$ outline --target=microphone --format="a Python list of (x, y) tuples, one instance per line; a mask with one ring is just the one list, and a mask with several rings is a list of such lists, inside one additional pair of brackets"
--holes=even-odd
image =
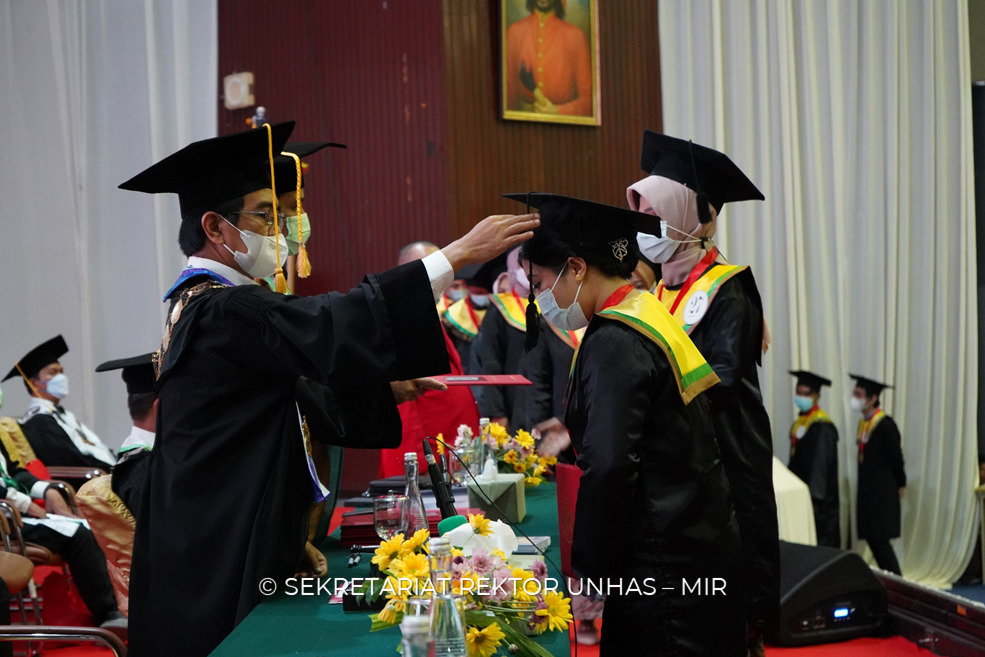
[(428, 473), (430, 477), (437, 505), (443, 520), (457, 515), (449, 483), (445, 480), (441, 469), (436, 460), (427, 438), (423, 439), (423, 447)]

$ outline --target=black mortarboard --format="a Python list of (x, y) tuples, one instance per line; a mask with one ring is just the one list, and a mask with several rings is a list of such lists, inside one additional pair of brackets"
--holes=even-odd
[(480, 265), (468, 282), (469, 284), (486, 289), (491, 293), (495, 293), (494, 286), (495, 282), (500, 274), (507, 271), (507, 251), (498, 256)]
[[(296, 155), (302, 160), (306, 157), (327, 147), (346, 149), (347, 145), (331, 142), (288, 142), (282, 149), (280, 153), (275, 158), (275, 179), (279, 195), (295, 190), (297, 186), (297, 164), (293, 158), (283, 153), (292, 153)], [(304, 187), (304, 177), (302, 168), (301, 187)]]
[(33, 349), (20, 359), (5, 377), (4, 381), (22, 374), (28, 379), (36, 377), (40, 370), (50, 364), (57, 362), (69, 349), (62, 336), (58, 335)]
[[(194, 142), (151, 166), (119, 186), (120, 189), (150, 193), (174, 193), (178, 195), (182, 216), (194, 211), (208, 210), (210, 205), (215, 205), (271, 186), (269, 152), (279, 155), (294, 127), (294, 121), (271, 125), (272, 143), (268, 143), (268, 131), (263, 127), (248, 131)], [(292, 178), (290, 184), (283, 185), (284, 190), (293, 188), (296, 179)]]
[(503, 194), (504, 197), (524, 203), (528, 203), (530, 207), (537, 208), (542, 210), (553, 205), (570, 207), (575, 211), (575, 216), (601, 220), (624, 221), (631, 225), (636, 231), (660, 236), (660, 224), (661, 218), (653, 214), (644, 213), (617, 206), (557, 194), (536, 192), (514, 193)]
[(816, 392), (820, 392), (822, 386), (830, 386), (833, 384), (830, 380), (808, 371), (798, 370), (800, 371), (790, 371), (789, 373), (797, 378), (797, 385), (804, 385)]
[(857, 386), (864, 388), (869, 396), (878, 395), (886, 388), (893, 389), (891, 385), (875, 381), (871, 379), (855, 374), (849, 374), (849, 377), (855, 380)]
[(680, 183), (699, 194), (703, 194), (708, 202), (720, 213), (724, 203), (748, 200), (765, 200), (764, 196), (740, 169), (724, 153), (695, 143), (645, 129), (643, 137), (641, 164), (643, 171), (649, 174), (664, 177)]
[(114, 360), (105, 362), (96, 367), (95, 372), (101, 372), (122, 369), (122, 377), (126, 385), (128, 394), (137, 394), (153, 392), (156, 377), (153, 365), (154, 352), (129, 358)]
[(483, 287), (478, 283), (478, 273), (481, 266), (480, 264), (469, 264), (456, 271), (454, 275), (454, 280), (463, 280), (469, 286)]

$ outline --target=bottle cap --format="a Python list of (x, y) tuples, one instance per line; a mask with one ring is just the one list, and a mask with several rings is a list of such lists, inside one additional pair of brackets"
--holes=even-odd
[(400, 624), (401, 633), (405, 636), (415, 634), (425, 633), (430, 631), (431, 623), (429, 615), (422, 614), (414, 615), (409, 615), (405, 614)]
[(432, 536), (429, 540), (429, 553), (433, 555), (444, 552), (449, 554), (451, 546), (448, 538), (440, 536)]
[(416, 452), (408, 452), (404, 454), (404, 463), (411, 462), (417, 462), (417, 456)]

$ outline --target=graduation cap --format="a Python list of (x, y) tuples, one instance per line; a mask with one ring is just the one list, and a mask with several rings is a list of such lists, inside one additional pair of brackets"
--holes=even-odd
[(711, 220), (704, 200), (713, 206), (719, 214), (724, 203), (748, 200), (765, 200), (764, 196), (740, 169), (724, 153), (692, 142), (645, 129), (642, 143), (641, 167), (646, 173), (667, 178), (683, 184), (699, 195), (698, 212), (703, 224)]
[(816, 392), (820, 392), (822, 386), (830, 386), (833, 384), (830, 380), (808, 371), (799, 370), (788, 372), (797, 378), (797, 386), (805, 386)]
[(300, 180), (297, 175), (297, 162), (288, 154), (294, 154), (301, 160), (327, 147), (347, 149), (345, 144), (330, 142), (290, 142), (285, 144), (280, 154), (275, 157), (275, 180), (278, 192), (280, 195), (304, 186), (303, 165)]
[(34, 348), (19, 360), (3, 379), (5, 381), (21, 374), (26, 379), (35, 378), (41, 370), (48, 365), (57, 362), (69, 349), (62, 336), (59, 335)]
[(863, 388), (866, 392), (868, 396), (878, 395), (885, 389), (893, 389), (892, 385), (887, 384), (875, 381), (866, 377), (854, 374), (849, 374), (849, 377), (855, 380), (857, 386)]
[(495, 282), (501, 273), (506, 272), (508, 267), (507, 262), (507, 251), (484, 263), (480, 264), (472, 275), (470, 279), (467, 279), (468, 284), (488, 290), (490, 294), (495, 292), (494, 288)]
[(562, 207), (570, 208), (573, 212), (570, 219), (579, 219), (583, 218), (600, 221), (620, 221), (627, 222), (637, 231), (660, 236), (660, 224), (661, 218), (653, 214), (644, 213), (617, 206), (552, 193), (531, 192), (527, 193), (506, 193), (503, 197), (525, 203), (530, 207), (540, 209), (543, 216), (545, 211), (549, 214)]
[(151, 352), (143, 355), (127, 358), (108, 361), (97, 366), (95, 372), (102, 372), (116, 370), (122, 370), (122, 377), (126, 385), (128, 394), (134, 394), (149, 393), (154, 391), (155, 377), (153, 358), (155, 354)]
[[(290, 121), (272, 125), (269, 142), (267, 128), (262, 128), (194, 142), (151, 166), (127, 181), (119, 185), (120, 189), (150, 193), (178, 193), (182, 216), (237, 198), (258, 190), (271, 187), (270, 153), (279, 155), (296, 123)], [(283, 189), (290, 189), (295, 185), (287, 185)]]

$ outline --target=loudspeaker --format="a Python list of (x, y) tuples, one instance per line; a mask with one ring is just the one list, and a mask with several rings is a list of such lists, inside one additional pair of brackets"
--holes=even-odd
[(861, 557), (855, 553), (834, 548), (795, 544), (780, 541), (781, 570), (780, 622), (778, 632), (770, 639), (778, 645), (799, 646), (841, 641), (881, 633), (886, 616), (887, 607), (885, 588)]

